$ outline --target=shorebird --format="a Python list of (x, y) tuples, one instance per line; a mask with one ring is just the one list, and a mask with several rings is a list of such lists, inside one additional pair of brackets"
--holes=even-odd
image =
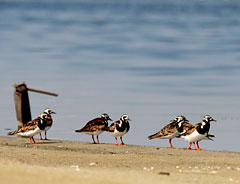
[(183, 130), (187, 129), (188, 126), (191, 126), (191, 124), (187, 123), (189, 121), (183, 116), (177, 116), (175, 119), (171, 120), (171, 123), (163, 127), (161, 130), (154, 134), (148, 137), (150, 140), (153, 139), (157, 138), (164, 139), (169, 139), (169, 143), (171, 148), (174, 148), (171, 141), (174, 138), (179, 138), (180, 134), (180, 132), (183, 132)]
[(30, 143), (33, 144), (37, 144), (34, 139), (33, 136), (42, 132), (45, 128), (47, 124), (47, 114), (43, 113), (41, 113), (39, 117), (31, 121), (30, 121), (21, 128), (15, 131), (7, 133), (9, 134), (7, 135), (14, 135), (16, 134), (22, 136), (31, 138), (30, 139)]
[(120, 135), (121, 145), (125, 145), (122, 139), (122, 136), (126, 134), (129, 130), (130, 128), (129, 121), (131, 121), (128, 115), (127, 114), (123, 114), (120, 119), (121, 120), (116, 121), (109, 126), (107, 130), (111, 135), (115, 138), (116, 144), (117, 145), (119, 146), (120, 144), (118, 142), (117, 137), (119, 137)]
[(99, 117), (89, 121), (83, 128), (74, 131), (77, 132), (83, 133), (85, 134), (92, 135), (92, 139), (94, 144), (96, 144), (95, 140), (94, 139), (94, 135), (96, 135), (97, 139), (97, 144), (100, 144), (99, 139), (100, 138), (98, 138), (101, 133), (107, 129), (108, 125), (108, 120), (112, 121), (108, 114), (104, 113)]
[[(210, 129), (210, 122), (213, 121), (217, 121), (214, 119), (209, 115), (205, 115), (203, 118), (202, 122), (199, 123), (191, 126), (186, 130), (181, 133), (181, 137), (185, 139), (185, 140), (189, 142), (189, 147), (185, 149), (191, 149), (191, 145), (193, 144), (195, 148), (195, 150), (201, 150), (198, 144), (198, 142), (205, 139), (212, 140), (212, 139), (210, 138), (215, 136), (213, 135), (208, 134), (208, 133)], [(197, 143), (197, 148), (196, 146)], [(196, 141), (196, 145), (195, 143)]]
[[(44, 130), (45, 136), (45, 140), (49, 140), (47, 138), (47, 132), (51, 127), (53, 123), (53, 120), (51, 114), (57, 114), (49, 108), (45, 108), (47, 109), (44, 109), (43, 113), (47, 114), (47, 122), (46, 126)], [(40, 137), (42, 141), (42, 137), (40, 132)]]

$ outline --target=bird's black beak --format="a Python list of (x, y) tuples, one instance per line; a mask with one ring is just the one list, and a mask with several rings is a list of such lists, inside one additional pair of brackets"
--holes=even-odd
[(52, 111), (51, 114), (55, 114), (57, 113)]
[(109, 117), (108, 120), (112, 121), (111, 117), (110, 119)]

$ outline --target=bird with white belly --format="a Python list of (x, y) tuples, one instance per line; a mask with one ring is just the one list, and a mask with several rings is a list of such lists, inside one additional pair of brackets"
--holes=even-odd
[(179, 138), (180, 132), (181, 132), (187, 128), (189, 126), (191, 126), (191, 124), (189, 124), (187, 119), (183, 116), (182, 115), (178, 116), (174, 119), (170, 121), (172, 122), (164, 126), (161, 130), (154, 134), (149, 136), (148, 137), (149, 140), (157, 138), (162, 139), (169, 139), (169, 143), (171, 148), (174, 148), (172, 144), (172, 139), (175, 138)]
[[(208, 133), (210, 129), (210, 122), (215, 121), (217, 120), (213, 119), (210, 115), (205, 115), (203, 118), (202, 122), (199, 123), (191, 126), (186, 130), (184, 130), (181, 134), (181, 138), (182, 138), (190, 143), (188, 148), (185, 149), (191, 149), (191, 145), (193, 144), (196, 150), (201, 150), (198, 144), (198, 142), (202, 140), (207, 139), (211, 140), (212, 139), (209, 137), (214, 137), (214, 135), (211, 135)], [(197, 143), (197, 148), (196, 146)], [(196, 145), (195, 143), (196, 141)]]
[(130, 119), (128, 115), (127, 114), (123, 114), (120, 119), (121, 120), (116, 121), (110, 125), (107, 129), (108, 132), (115, 138), (116, 144), (118, 147), (120, 144), (118, 142), (117, 137), (120, 137), (121, 142), (121, 146), (122, 145), (125, 145), (122, 139), (122, 136), (129, 132), (130, 127), (129, 123)]
[[(45, 140), (49, 140), (47, 138), (47, 131), (52, 127), (53, 121), (51, 114), (57, 114), (53, 111), (51, 110), (53, 109), (47, 108), (45, 109), (44, 109), (43, 113), (47, 114), (47, 122), (46, 126), (44, 130), (45, 136)], [(42, 137), (40, 132), (40, 137), (42, 141)]]
[(9, 134), (7, 135), (19, 135), (25, 137), (29, 137), (30, 139), (30, 143), (33, 144), (37, 144), (34, 139), (33, 136), (42, 132), (45, 128), (47, 124), (47, 114), (43, 113), (41, 113), (40, 116), (33, 120), (28, 122), (27, 124), (15, 131), (7, 133)]

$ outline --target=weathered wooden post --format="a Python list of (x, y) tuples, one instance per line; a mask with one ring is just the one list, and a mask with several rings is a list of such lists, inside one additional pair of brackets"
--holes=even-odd
[(14, 93), (14, 97), (16, 113), (17, 118), (18, 128), (22, 127), (27, 122), (32, 120), (30, 106), (28, 94), (28, 91), (36, 92), (50, 95), (54, 96), (58, 96), (58, 94), (44, 91), (40, 90), (37, 90), (32, 88), (28, 88), (26, 84), (23, 82), (19, 84), (13, 84), (13, 86), (15, 89)]

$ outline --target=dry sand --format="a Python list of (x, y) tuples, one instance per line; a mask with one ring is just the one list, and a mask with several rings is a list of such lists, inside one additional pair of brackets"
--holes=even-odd
[(18, 184), (29, 183), (43, 184), (54, 183), (65, 183), (69, 184), (74, 183), (105, 183), (121, 183), (125, 184), (130, 183), (185, 183), (219, 183), (240, 183), (240, 153), (209, 151), (200, 151), (179, 149), (161, 148), (146, 146), (136, 146), (132, 145), (124, 146), (118, 146), (107, 144), (96, 145), (89, 143), (56, 140), (42, 141), (42, 144), (32, 145), (29, 143), (29, 139), (9, 137), (0, 137), (0, 178), (1, 184), (18, 183)]

